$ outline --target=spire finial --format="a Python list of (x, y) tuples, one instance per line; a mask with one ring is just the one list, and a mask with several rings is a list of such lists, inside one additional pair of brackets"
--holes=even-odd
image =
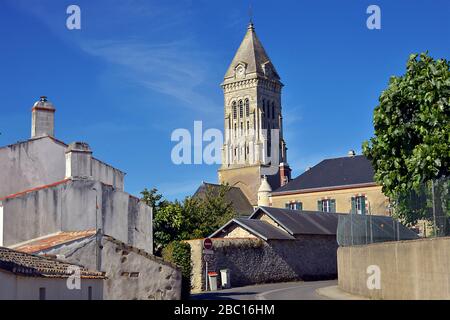
[(254, 29), (253, 22), (253, 11), (252, 6), (250, 1), (249, 8), (249, 24), (248, 28), (250, 29)]

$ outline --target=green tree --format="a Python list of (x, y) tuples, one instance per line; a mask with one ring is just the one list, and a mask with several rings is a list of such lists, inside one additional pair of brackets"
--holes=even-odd
[(142, 192), (142, 201), (153, 207), (153, 226), (154, 248), (155, 254), (160, 255), (162, 249), (172, 242), (206, 237), (222, 225), (227, 221), (236, 216), (231, 204), (224, 198), (230, 187), (222, 186), (218, 190), (208, 187), (203, 197), (187, 197), (181, 202), (176, 200), (172, 202), (164, 200), (162, 195), (155, 189), (148, 191), (147, 189)]
[[(399, 207), (405, 204), (411, 196), (411, 192), (415, 192), (417, 199), (425, 197), (426, 191), (421, 189), (429, 181), (443, 177), (448, 177), (450, 164), (450, 81), (449, 62), (444, 59), (435, 60), (426, 53), (421, 53), (420, 57), (416, 54), (411, 55), (407, 63), (406, 73), (399, 77), (391, 77), (388, 88), (379, 96), (379, 103), (374, 112), (374, 126), (375, 136), (368, 141), (363, 142), (363, 152), (372, 162), (375, 172), (375, 180), (382, 185), (384, 194), (400, 202)], [(417, 214), (408, 216), (406, 208), (403, 213), (411, 222), (416, 220), (421, 214), (421, 210), (416, 210)]]

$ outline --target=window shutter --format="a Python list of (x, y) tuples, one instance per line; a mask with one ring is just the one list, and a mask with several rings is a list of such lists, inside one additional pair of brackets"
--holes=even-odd
[(287, 203), (289, 202), (285, 203), (285, 208), (288, 209), (289, 209), (289, 203)]
[(356, 199), (357, 198), (353, 197), (351, 199), (351, 213), (354, 214), (356, 213)]
[(323, 205), (321, 200), (318, 200), (317, 205), (318, 203), (318, 211), (323, 211)]
[(331, 199), (330, 202), (330, 211), (331, 213), (335, 213), (336, 211), (336, 203), (335, 199)]
[(365, 196), (362, 196), (361, 199), (361, 214), (364, 215), (366, 214), (365, 201)]
[(303, 210), (302, 202), (297, 202), (298, 210)]

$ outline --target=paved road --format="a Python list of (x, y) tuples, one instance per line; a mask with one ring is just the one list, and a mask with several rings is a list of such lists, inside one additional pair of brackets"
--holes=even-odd
[(316, 293), (316, 289), (326, 287), (337, 285), (337, 280), (333, 280), (331, 281), (297, 282), (280, 283), (249, 286), (217, 291), (193, 295), (191, 299), (198, 300), (326, 300), (327, 298)]

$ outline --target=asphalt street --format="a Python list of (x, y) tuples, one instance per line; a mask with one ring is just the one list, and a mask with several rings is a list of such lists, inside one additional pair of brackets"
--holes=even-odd
[(316, 289), (337, 285), (337, 280), (332, 280), (330, 281), (293, 282), (282, 283), (266, 284), (242, 287), (192, 295), (192, 300), (326, 300), (329, 299), (316, 293)]

